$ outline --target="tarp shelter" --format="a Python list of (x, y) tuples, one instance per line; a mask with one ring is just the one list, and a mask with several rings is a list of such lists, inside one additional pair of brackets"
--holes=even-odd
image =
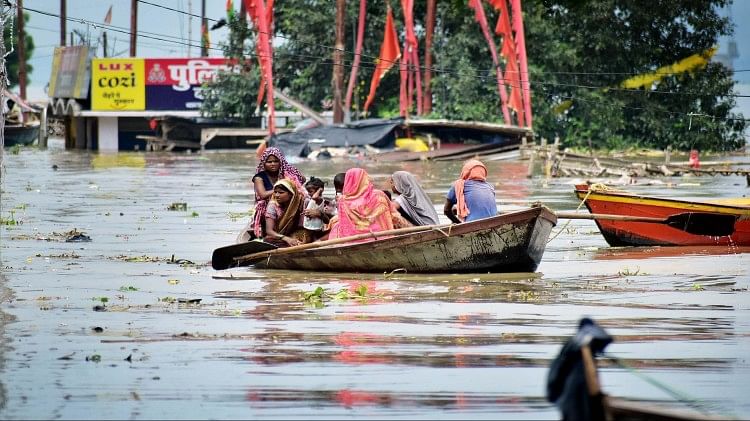
[(314, 149), (330, 147), (345, 147), (369, 145), (378, 148), (390, 148), (394, 146), (396, 137), (395, 130), (404, 123), (403, 117), (393, 119), (370, 119), (362, 120), (343, 125), (331, 125), (319, 126), (298, 131), (274, 136), (269, 140), (269, 146), (280, 148), (287, 157), (305, 157)]

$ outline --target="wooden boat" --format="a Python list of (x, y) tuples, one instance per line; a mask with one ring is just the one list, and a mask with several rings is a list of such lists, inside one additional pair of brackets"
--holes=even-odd
[[(614, 339), (595, 322), (587, 317), (580, 320), (578, 333), (565, 343), (556, 359), (551, 363), (547, 381), (547, 399), (556, 404), (562, 413), (563, 419), (580, 420), (626, 420), (633, 421), (642, 420), (683, 421), (714, 420), (727, 419), (709, 413), (691, 402), (685, 402), (683, 397), (675, 394), (670, 390), (653, 383), (675, 397), (678, 401), (662, 402), (641, 401), (609, 396), (602, 391), (598, 375), (597, 358)], [(609, 356), (615, 363), (625, 368), (623, 362)]]
[(482, 272), (531, 272), (536, 269), (542, 257), (550, 233), (558, 218), (547, 207), (536, 207), (466, 223), (433, 227), (417, 232), (386, 237), (363, 243), (349, 243), (313, 248), (315, 243), (307, 245), (305, 250), (279, 249), (235, 258), (239, 265), (253, 265), (257, 268), (318, 271), (355, 272), (387, 272), (402, 269), (409, 273), (420, 272), (433, 273), (444, 272), (459, 273)]
[(693, 246), (700, 245), (723, 246), (750, 246), (750, 198), (744, 198), (703, 201), (695, 201), (672, 199), (637, 195), (626, 192), (597, 186), (577, 185), (574, 190), (578, 198), (583, 201), (592, 214), (606, 214), (636, 217), (671, 218), (683, 216), (684, 226), (622, 220), (595, 220), (606, 241), (612, 246)]
[(26, 146), (31, 144), (38, 139), (40, 133), (41, 121), (41, 112), (27, 103), (17, 95), (7, 90), (3, 90), (0, 96), (4, 102), (3, 109), (4, 126), (3, 131), (4, 140), (3, 144), (6, 148), (18, 145), (22, 146)]
[(11, 147), (16, 145), (25, 146), (30, 145), (39, 138), (40, 125), (38, 121), (36, 124), (6, 124), (4, 127), (4, 147)]

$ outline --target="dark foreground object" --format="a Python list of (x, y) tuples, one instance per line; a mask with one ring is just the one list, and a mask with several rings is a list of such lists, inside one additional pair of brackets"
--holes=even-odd
[(392, 236), (363, 243), (350, 243), (276, 254), (272, 252), (238, 260), (241, 265), (253, 265), (257, 268), (346, 272), (389, 272), (400, 269), (409, 272), (436, 273), (443, 272), (456, 273), (487, 272), (528, 272), (536, 270), (541, 259), (550, 233), (557, 220), (554, 213), (544, 206), (465, 223), (413, 233)]
[(722, 419), (691, 410), (681, 410), (660, 407), (656, 404), (633, 401), (612, 397), (604, 394), (600, 388), (596, 362), (596, 356), (603, 353), (605, 348), (613, 341), (612, 337), (590, 318), (584, 318), (580, 321), (578, 333), (565, 343), (558, 356), (551, 364), (547, 381), (547, 399), (556, 404), (562, 413), (564, 420), (588, 421), (597, 420), (611, 420), (615, 421), (630, 420), (713, 420)]

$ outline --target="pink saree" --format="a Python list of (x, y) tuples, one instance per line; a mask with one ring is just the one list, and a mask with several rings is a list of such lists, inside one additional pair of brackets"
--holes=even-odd
[[(364, 233), (390, 230), (394, 228), (391, 216), (389, 200), (383, 192), (375, 189), (366, 171), (361, 168), (351, 168), (346, 173), (343, 190), (341, 198), (338, 202), (338, 222), (333, 226), (329, 235), (329, 239), (340, 238)], [(362, 241), (372, 241), (367, 239)]]

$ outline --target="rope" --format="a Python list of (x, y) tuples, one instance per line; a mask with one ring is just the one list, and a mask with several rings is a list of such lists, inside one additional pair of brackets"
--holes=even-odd
[[(705, 408), (708, 404), (684, 393), (657, 380), (645, 374), (621, 361), (619, 358), (607, 353), (602, 353), (601, 355), (615, 363), (619, 367), (624, 369), (675, 398), (682, 403), (687, 405), (701, 413), (708, 416), (712, 414), (716, 415), (716, 412), (722, 412), (713, 409), (710, 411)], [(733, 417), (725, 413), (721, 413), (722, 418), (732, 419)]]
[[(597, 191), (601, 191), (605, 189), (609, 189), (609, 187), (603, 184), (597, 183), (589, 186), (589, 188), (586, 195), (575, 209), (576, 213), (583, 205), (588, 198), (591, 193), (596, 189)], [(572, 219), (568, 219), (568, 221), (559, 229), (555, 235), (548, 239), (547, 244), (553, 240), (563, 232), (567, 227), (571, 223)]]

